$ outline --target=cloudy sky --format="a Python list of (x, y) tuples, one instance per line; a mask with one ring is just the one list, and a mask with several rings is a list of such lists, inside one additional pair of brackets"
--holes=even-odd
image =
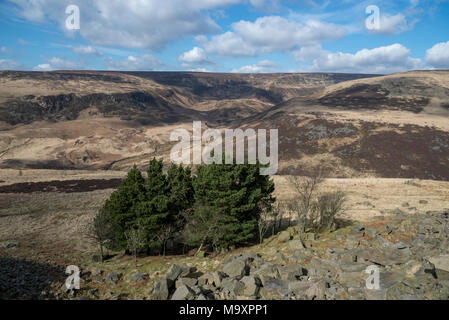
[[(389, 73), (418, 69), (449, 68), (449, 0), (382, 0), (378, 1), (342, 0), (161, 0), (0, 0), (0, 70), (53, 70), (76, 69), (113, 70), (164, 70), (177, 71), (186, 70), (220, 72), (320, 72)], [(72, 10), (66, 10), (71, 4), (79, 7), (79, 29), (73, 30), (76, 20)]]

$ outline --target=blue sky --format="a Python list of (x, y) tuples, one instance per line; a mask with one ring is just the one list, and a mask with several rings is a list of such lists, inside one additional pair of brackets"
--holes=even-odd
[[(330, 0), (163, 0), (0, 0), (0, 70), (36, 70), (41, 71), (71, 69), (114, 70), (163, 70), (178, 71), (185, 70), (219, 72), (324, 72), (389, 73), (420, 69), (449, 69), (449, 1), (403, 0), (390, 1)], [(66, 13), (68, 5), (76, 5), (79, 9), (79, 30), (68, 30), (66, 20), (73, 24), (72, 11)], [(365, 11), (370, 6), (378, 9), (378, 16), (376, 10)]]

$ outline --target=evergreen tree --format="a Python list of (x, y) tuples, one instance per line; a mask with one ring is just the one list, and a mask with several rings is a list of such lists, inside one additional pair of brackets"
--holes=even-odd
[(149, 249), (154, 249), (161, 246), (161, 242), (158, 236), (160, 235), (161, 229), (167, 222), (169, 215), (168, 205), (169, 207), (168, 187), (166, 177), (163, 172), (163, 160), (157, 160), (154, 158), (150, 162), (147, 171), (147, 180), (145, 184), (145, 195), (144, 200), (139, 203), (136, 207), (136, 216), (142, 224)]
[[(215, 249), (226, 248), (257, 238), (258, 222), (262, 204), (270, 206), (275, 200), (272, 196), (274, 189), (274, 183), (269, 177), (260, 175), (260, 163), (251, 165), (246, 163), (239, 165), (228, 165), (214, 164), (198, 167), (198, 174), (193, 180), (195, 207), (187, 228), (188, 240), (190, 244), (202, 245), (207, 244), (212, 245)], [(213, 233), (208, 232), (194, 235), (195, 224), (198, 230), (217, 230)]]
[(129, 172), (127, 176), (117, 190), (111, 194), (110, 198), (106, 202), (103, 209), (109, 216), (114, 230), (112, 240), (108, 245), (112, 250), (121, 250), (126, 248), (126, 241), (125, 232), (135, 224), (136, 218), (135, 208), (145, 199), (144, 179), (135, 165)]

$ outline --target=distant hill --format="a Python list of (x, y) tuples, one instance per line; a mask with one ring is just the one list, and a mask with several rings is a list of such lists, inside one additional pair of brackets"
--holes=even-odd
[(166, 161), (172, 145), (169, 141), (169, 133), (176, 127), (191, 128), (192, 121), (199, 120), (211, 127), (239, 127), (278, 128), (280, 136), (280, 174), (301, 174), (317, 163), (326, 164), (333, 168), (334, 176), (344, 177), (367, 176), (449, 180), (449, 71), (419, 71), (383, 76), (321, 73), (301, 74), (226, 74), (179, 72), (108, 72), (86, 71), (26, 72), (0, 71), (0, 167), (28, 168), (127, 169), (135, 163), (143, 166), (150, 156), (165, 156)]

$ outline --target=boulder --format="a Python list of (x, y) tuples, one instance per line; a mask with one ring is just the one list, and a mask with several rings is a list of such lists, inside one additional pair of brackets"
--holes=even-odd
[(166, 300), (169, 298), (171, 290), (172, 289), (174, 284), (173, 281), (165, 278), (157, 280), (156, 280), (153, 291), (153, 299), (156, 300)]
[(247, 269), (249, 269), (246, 263), (243, 259), (234, 259), (234, 260), (224, 265), (222, 271), (230, 277), (235, 278), (239, 280), (245, 276), (249, 270)]
[(183, 286), (187, 286), (190, 288), (198, 284), (198, 279), (192, 278), (183, 277), (181, 278), (180, 278), (176, 281), (175, 286), (177, 288), (179, 288)]
[(438, 256), (432, 257), (428, 259), (430, 263), (432, 263), (435, 267), (435, 269), (447, 272), (449, 272), (449, 255), (442, 255)]
[(261, 281), (258, 277), (250, 276), (246, 276), (242, 278), (241, 282), (244, 284), (243, 295), (249, 297), (254, 297), (258, 296), (261, 285), (262, 285)]
[(105, 280), (106, 282), (117, 283), (119, 279), (119, 275), (118, 274), (114, 272), (111, 272), (106, 275)]
[(263, 299), (266, 300), (281, 299), (286, 296), (287, 296), (289, 291), (288, 288), (288, 282), (283, 280), (277, 279), (270, 279), (265, 282), (261, 291), (260, 292)]
[(284, 280), (292, 281), (299, 280), (301, 276), (305, 276), (307, 275), (307, 271), (305, 268), (298, 264), (291, 264), (277, 268), (281, 279)]
[(146, 275), (143, 274), (139, 272), (138, 272), (132, 276), (130, 280), (132, 281), (130, 282), (136, 283), (141, 282), (146, 280)]
[(229, 278), (225, 278), (222, 283), (222, 289), (221, 291), (225, 299), (230, 300), (234, 300), (239, 296), (243, 294), (245, 287), (244, 283), (236, 279)]
[(323, 300), (325, 299), (326, 283), (324, 280), (320, 280), (316, 282), (310, 285), (310, 286), (305, 292), (305, 296), (310, 300)]
[(177, 288), (172, 297), (171, 300), (194, 300), (196, 296), (195, 297), (195, 292), (188, 286), (186, 285), (184, 285)]
[[(183, 271), (183, 267), (175, 264), (172, 264), (166, 274), (165, 278), (174, 282), (175, 281), (176, 281)], [(185, 267), (184, 268), (185, 270)]]

